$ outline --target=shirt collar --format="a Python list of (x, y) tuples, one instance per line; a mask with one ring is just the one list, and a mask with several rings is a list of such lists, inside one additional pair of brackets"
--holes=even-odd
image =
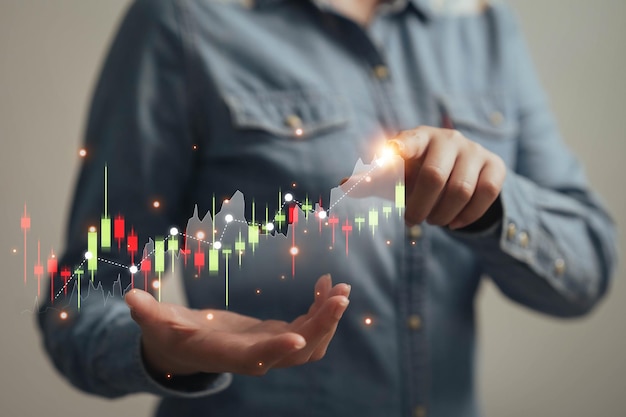
[[(392, 10), (401, 10), (408, 4), (412, 5), (426, 20), (430, 20), (433, 15), (432, 0), (390, 0), (390, 3), (386, 6)], [(246, 3), (250, 4), (254, 7), (262, 7), (279, 3), (288, 0), (247, 0)], [(316, 0), (308, 0), (313, 2)]]

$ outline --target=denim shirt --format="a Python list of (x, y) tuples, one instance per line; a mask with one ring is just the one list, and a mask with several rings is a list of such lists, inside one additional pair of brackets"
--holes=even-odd
[[(244, 206), (246, 218), (276, 209), (278, 189), (326, 203), (338, 198), (337, 184), (352, 173), (358, 160), (370, 164), (380, 143), (399, 131), (423, 125), (442, 126), (450, 124), (472, 140), (502, 157), (509, 169), (500, 197), (503, 209), (502, 220), (484, 232), (453, 231), (425, 224), (406, 228), (401, 220), (381, 224), (374, 237), (355, 239), (348, 256), (329, 255), (317, 247), (298, 264), (296, 278), (279, 279), (289, 263), (274, 253), (271, 244), (259, 245), (249, 267), (234, 271), (230, 286), (230, 310), (257, 317), (290, 320), (308, 309), (315, 279), (324, 272), (352, 285), (351, 303), (323, 360), (303, 366), (273, 371), (262, 377), (221, 374), (159, 380), (146, 371), (140, 354), (140, 332), (121, 296), (131, 277), (111, 264), (98, 269), (98, 283), (111, 298), (85, 297), (79, 312), (64, 295), (45, 306), (39, 317), (45, 346), (57, 368), (79, 389), (110, 398), (143, 391), (163, 396), (157, 416), (363, 416), (479, 416), (475, 384), (476, 329), (474, 303), (481, 280), (488, 276), (507, 297), (534, 310), (561, 318), (587, 314), (605, 293), (616, 261), (615, 232), (611, 219), (590, 190), (580, 165), (562, 141), (514, 17), (506, 5), (494, 4), (475, 14), (439, 11), (427, 1), (397, 1), (380, 10), (366, 29), (319, 2), (296, 0), (219, 1), (215, 0), (137, 0), (130, 8), (111, 47), (94, 94), (84, 145), (87, 151), (76, 189), (62, 265), (79, 265), (87, 246), (86, 229), (99, 221), (103, 211), (103, 165), (108, 167), (108, 210), (112, 216), (122, 213), (142, 241), (166, 233), (172, 225), (199, 229), (205, 214), (213, 210), (213, 196)], [(190, 308), (224, 308), (224, 281), (189, 265), (182, 274)], [(128, 254), (108, 253), (108, 259), (128, 265)], [(58, 307), (67, 301), (68, 319), (59, 320)], [(347, 246), (343, 233), (337, 233), (335, 247)], [(64, 285), (57, 276), (55, 290)], [(83, 289), (90, 284), (85, 273)]]

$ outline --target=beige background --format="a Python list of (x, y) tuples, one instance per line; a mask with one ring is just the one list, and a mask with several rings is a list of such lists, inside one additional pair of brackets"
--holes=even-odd
[[(155, 400), (144, 395), (112, 402), (83, 395), (59, 378), (42, 352), (32, 313), (34, 280), (25, 287), (22, 282), (21, 233), (18, 221), (25, 201), (34, 220), (29, 240), (41, 239), (44, 256), (53, 247), (59, 249), (63, 226), (77, 163), (76, 151), (79, 146), (89, 96), (106, 47), (128, 0), (0, 0), (0, 263), (3, 269), (3, 289), (0, 307), (0, 416), (148, 416)], [(487, 416), (579, 417), (624, 415), (624, 390), (626, 386), (626, 332), (624, 324), (626, 305), (622, 266), (610, 297), (589, 318), (566, 322), (543, 317), (508, 302), (489, 284), (484, 286), (479, 305), (481, 338), (480, 387)], [(621, 241), (625, 241), (626, 207), (623, 173), (625, 151), (624, 134), (626, 86), (624, 71), (626, 64), (626, 2), (622, 0), (515, 0), (540, 74), (550, 96), (565, 137), (586, 164), (592, 182), (605, 197), (620, 226)]]

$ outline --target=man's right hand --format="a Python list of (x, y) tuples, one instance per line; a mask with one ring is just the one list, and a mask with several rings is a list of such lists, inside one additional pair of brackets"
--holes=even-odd
[(251, 375), (264, 375), (270, 368), (290, 367), (321, 359), (324, 355), (339, 322), (349, 303), (350, 285), (337, 283), (333, 288), (330, 275), (324, 275), (316, 282), (314, 302), (307, 313), (290, 322), (271, 320), (264, 321), (224, 310), (194, 310), (178, 305), (157, 302), (149, 293), (136, 289), (131, 290), (125, 297), (133, 318), (141, 326), (143, 355), (148, 367), (154, 371), (174, 375), (186, 375), (200, 372), (213, 373), (228, 372)]

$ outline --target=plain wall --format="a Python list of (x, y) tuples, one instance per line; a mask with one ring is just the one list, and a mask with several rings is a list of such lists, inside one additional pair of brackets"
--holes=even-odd
[[(29, 235), (30, 271), (38, 237), (41, 241), (43, 259), (52, 248), (59, 250), (78, 161), (77, 154), (92, 87), (108, 44), (128, 1), (117, 0), (0, 0), (0, 261), (4, 288), (0, 305), (0, 416), (148, 416), (156, 400), (144, 394), (113, 402), (87, 396), (70, 387), (53, 369), (42, 351), (32, 312), (36, 284), (31, 276), (26, 287), (23, 282), (22, 233), (18, 223), (26, 202), (33, 222)], [(486, 281), (477, 304), (480, 316), (480, 388), (487, 417), (623, 416), (623, 398), (626, 385), (626, 332), (623, 325), (626, 314), (626, 294), (622, 280), (625, 270), (622, 266), (609, 296), (593, 314), (581, 320), (565, 321), (547, 318), (509, 302)], [(534, 0), (530, 1), (514, 0), (542, 80), (548, 92), (566, 141), (580, 156), (596, 189), (604, 196), (620, 227), (621, 241), (625, 241), (626, 203), (622, 168), (626, 149), (624, 134), (626, 83), (623, 73), (626, 66), (626, 3), (622, 0)]]

